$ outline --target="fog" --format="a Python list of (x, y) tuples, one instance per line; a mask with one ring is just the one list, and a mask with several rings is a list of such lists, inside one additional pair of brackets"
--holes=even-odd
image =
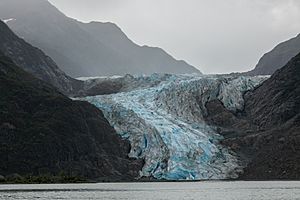
[(50, 2), (60, 9), (64, 13), (69, 16), (85, 22), (94, 21), (100, 21), (104, 22), (108, 21), (116, 23), (132, 40), (141, 45), (159, 46), (163, 48), (178, 59), (183, 59), (198, 68), (205, 73), (226, 73), (234, 71), (246, 71), (254, 68), (260, 57), (265, 53), (273, 48), (278, 43), (295, 36), (300, 32), (300, 0), (294, 0), (192, 0), (91, 0), (50, 0)]

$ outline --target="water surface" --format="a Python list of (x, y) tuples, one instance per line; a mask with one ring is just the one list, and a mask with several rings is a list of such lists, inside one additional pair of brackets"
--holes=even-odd
[(73, 200), (80, 199), (104, 199), (127, 200), (195, 200), (268, 200), (289, 200), (300, 199), (300, 182), (285, 181), (287, 182), (197, 182), (163, 183), (110, 183), (88, 184), (63, 184), (41, 185), (0, 185), (0, 199), (5, 199), (9, 200), (18, 199), (40, 199), (38, 200), (67, 199)]

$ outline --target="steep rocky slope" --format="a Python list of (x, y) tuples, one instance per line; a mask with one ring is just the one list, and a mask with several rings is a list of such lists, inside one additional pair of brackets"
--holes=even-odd
[(129, 143), (121, 139), (103, 116), (102, 112), (92, 105), (86, 102), (73, 101), (56, 91), (53, 87), (34, 77), (15, 65), (12, 61), (1, 53), (0, 58), (0, 152), (0, 174), (5, 175), (16, 173), (23, 175), (58, 174), (62, 172), (68, 175), (77, 176), (82, 176), (86, 178), (99, 179), (105, 177), (106, 180), (130, 180), (138, 176), (138, 173), (142, 166), (141, 161), (129, 159), (127, 155), (130, 149)]
[(246, 178), (262, 178), (270, 179), (275, 178), (300, 179), (300, 92), (300, 53), (283, 68), (275, 72), (272, 77), (254, 91), (247, 94), (245, 98), (246, 104), (245, 111), (252, 123), (258, 127), (258, 133), (252, 136), (254, 147), (254, 158), (247, 168), (243, 177)]
[(287, 41), (283, 42), (278, 45), (271, 51), (265, 54), (259, 61), (257, 65), (254, 70), (251, 71), (246, 73), (248, 75), (271, 75), (277, 70), (281, 68), (287, 64), (290, 59), (297, 55), (300, 51), (300, 33), (298, 36)]
[(222, 143), (238, 153), (241, 158), (247, 165), (240, 177), (242, 179), (300, 179), (300, 172), (300, 104), (300, 53), (285, 66), (274, 73), (272, 77), (267, 80), (261, 85), (253, 91), (248, 92), (245, 96), (245, 108), (239, 112), (232, 112), (226, 109), (220, 101), (211, 101), (206, 104), (208, 111), (206, 118), (209, 124), (216, 126), (219, 133), (225, 137)]
[(78, 90), (82, 83), (68, 76), (62, 71), (58, 67), (52, 59), (44, 54), (42, 51), (32, 46), (14, 34), (5, 23), (0, 20), (0, 49), (5, 55), (9, 57), (19, 66), (26, 71), (32, 74), (38, 78), (46, 82), (51, 84), (57, 88), (62, 92), (66, 94), (71, 94)]
[(185, 62), (176, 60), (160, 48), (143, 47), (139, 46), (130, 41), (122, 31), (116, 25), (109, 23), (96, 23), (84, 24), (67, 17), (53, 6), (46, 0), (0, 0), (0, 19), (16, 19), (7, 22), (11, 29), (19, 36), (23, 38), (30, 43), (40, 48), (50, 56), (68, 74), (74, 77), (82, 76), (111, 75), (119, 74), (123, 75), (127, 73), (134, 74), (150, 74), (155, 72), (162, 73), (193, 73), (191, 72), (199, 73), (199, 71)]

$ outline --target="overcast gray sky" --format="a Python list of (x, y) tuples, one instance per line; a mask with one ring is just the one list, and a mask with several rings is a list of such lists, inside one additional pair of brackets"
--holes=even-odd
[(178, 59), (183, 59), (195, 66), (205, 73), (225, 73), (235, 71), (246, 71), (252, 69), (263, 54), (270, 50), (278, 43), (295, 36), (300, 32), (300, 0), (74, 0), (48, 0), (51, 2), (68, 16), (86, 22), (92, 21), (111, 22), (115, 23), (135, 42), (141, 45), (157, 46), (162, 48)]

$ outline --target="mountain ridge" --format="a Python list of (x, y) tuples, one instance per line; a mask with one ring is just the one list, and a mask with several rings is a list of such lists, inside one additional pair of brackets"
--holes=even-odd
[(300, 52), (300, 34), (297, 35), (297, 36), (286, 41), (282, 42), (277, 45), (270, 51), (264, 54), (260, 59), (258, 63), (254, 69), (248, 72), (244, 73), (246, 75), (271, 75), (277, 70), (283, 67), (295, 56)]
[[(107, 75), (141, 74), (164, 73), (200, 73), (200, 71), (183, 61), (178, 61), (161, 49), (149, 47), (142, 47), (135, 44), (123, 33), (119, 27), (115, 28), (116, 25), (111, 23), (97, 23), (97, 29), (105, 32), (110, 29), (115, 31), (109, 33), (110, 35), (117, 34), (126, 36), (118, 40), (110, 43), (106, 43), (105, 39), (97, 38), (93, 32), (85, 29), (96, 23), (86, 24), (73, 19), (66, 16), (46, 0), (26, 0), (22, 1), (12, 0), (4, 0), (0, 2), (0, 18), (5, 19), (13, 18), (17, 20), (8, 22), (8, 24), (15, 33), (30, 43), (40, 48), (54, 59), (57, 64), (68, 74), (74, 77), (84, 76)], [(120, 51), (118, 47), (120, 43), (127, 45), (127, 51)], [(25, 10), (21, 9), (23, 3), (27, 5)]]
[(14, 34), (4, 22), (0, 21), (0, 49), (4, 54), (12, 59), (14, 63), (21, 67), (26, 71), (32, 74), (36, 77), (52, 85), (58, 89), (62, 92), (66, 94), (72, 94), (76, 92), (81, 86), (81, 82), (66, 75), (56, 64), (50, 57), (46, 55), (39, 49), (31, 45), (25, 41)]

